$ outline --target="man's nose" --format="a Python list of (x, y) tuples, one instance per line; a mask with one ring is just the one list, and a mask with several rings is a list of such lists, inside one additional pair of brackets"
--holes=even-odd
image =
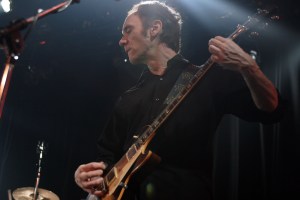
[(125, 45), (127, 41), (124, 37), (124, 36), (120, 39), (119, 44), (120, 46), (124, 46)]

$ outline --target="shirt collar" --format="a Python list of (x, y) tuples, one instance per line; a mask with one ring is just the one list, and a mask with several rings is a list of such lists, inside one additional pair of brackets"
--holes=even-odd
[[(167, 68), (165, 74), (168, 73), (169, 70), (173, 68), (175, 69), (176, 68), (181, 68), (183, 69), (185, 65), (186, 67), (188, 63), (190, 63), (189, 61), (184, 58), (181, 54), (176, 54), (174, 57), (169, 60), (168, 60), (167, 64)], [(147, 67), (142, 74), (141, 77), (155, 76), (157, 75), (153, 75)]]
[(170, 67), (181, 66), (188, 64), (189, 62), (188, 60), (184, 59), (184, 58), (181, 54), (177, 54), (167, 62), (167, 69), (172, 68)]

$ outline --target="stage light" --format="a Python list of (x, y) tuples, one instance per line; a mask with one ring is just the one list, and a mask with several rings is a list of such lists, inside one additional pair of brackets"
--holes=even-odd
[(188, 9), (198, 20), (198, 22), (200, 22), (208, 28), (218, 28), (219, 24), (212, 23), (213, 21), (218, 22), (222, 23), (221, 24), (226, 26), (228, 23), (226, 22), (232, 22), (232, 23), (237, 21), (241, 23), (245, 20), (247, 19), (247, 17), (251, 15), (251, 12), (242, 7), (237, 4), (233, 3), (229, 1), (219, 0), (204, 0), (200, 1), (196, 0), (191, 0), (187, 1), (179, 1), (180, 5)]
[(10, 12), (11, 10), (11, 4), (10, 0), (1, 0), (1, 3), (0, 3), (2, 10), (6, 13)]

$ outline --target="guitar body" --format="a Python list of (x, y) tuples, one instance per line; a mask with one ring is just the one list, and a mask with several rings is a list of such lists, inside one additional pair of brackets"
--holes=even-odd
[[(119, 185), (110, 195), (109, 191), (106, 196), (102, 197), (101, 200), (120, 200), (123, 198), (127, 200), (128, 199), (134, 199), (134, 195), (136, 190), (136, 188), (139, 184), (144, 178), (144, 177), (148, 175), (160, 161), (160, 157), (150, 151), (145, 151), (144, 153), (140, 154), (131, 168), (124, 177), (119, 183)], [(90, 193), (86, 199), (87, 200), (100, 200), (100, 199), (100, 198)], [(129, 186), (128, 184), (129, 182), (133, 177), (134, 181), (133, 180)]]

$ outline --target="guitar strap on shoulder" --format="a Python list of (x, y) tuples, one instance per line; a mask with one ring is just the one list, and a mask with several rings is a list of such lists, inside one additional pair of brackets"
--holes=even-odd
[(192, 64), (189, 64), (182, 72), (179, 76), (177, 80), (172, 88), (169, 93), (167, 97), (164, 102), (164, 105), (167, 105), (171, 103), (177, 95), (178, 94), (182, 91), (189, 82), (194, 76), (199, 69), (199, 67)]

